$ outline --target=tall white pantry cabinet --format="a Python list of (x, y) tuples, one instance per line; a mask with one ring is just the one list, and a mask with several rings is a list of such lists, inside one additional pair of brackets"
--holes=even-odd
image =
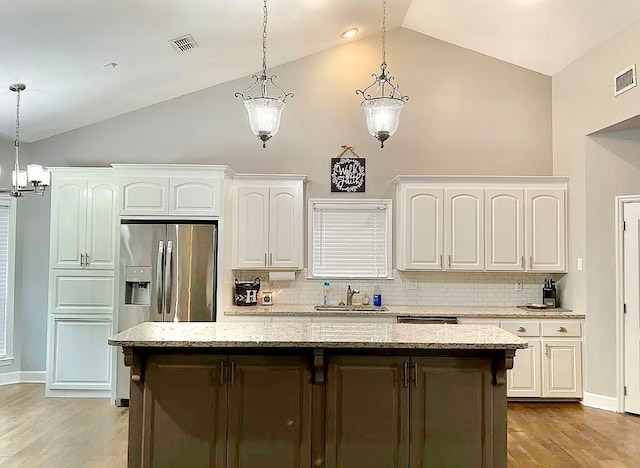
[(46, 396), (110, 397), (112, 376), (111, 351), (106, 341), (113, 331), (114, 303), (114, 271), (116, 259), (117, 188), (115, 172), (112, 168), (49, 168), (52, 172), (49, 277), (49, 294), (46, 379)]

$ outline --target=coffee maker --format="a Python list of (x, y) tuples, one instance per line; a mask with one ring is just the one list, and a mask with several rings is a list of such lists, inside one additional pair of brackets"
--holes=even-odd
[(545, 279), (545, 283), (543, 289), (543, 304), (548, 308), (557, 308), (557, 292), (555, 284), (555, 280), (551, 279)]

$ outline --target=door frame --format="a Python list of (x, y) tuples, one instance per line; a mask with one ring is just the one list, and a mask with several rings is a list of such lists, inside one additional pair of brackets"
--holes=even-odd
[(624, 366), (625, 362), (624, 347), (624, 237), (624, 209), (626, 204), (635, 203), (640, 203), (640, 195), (632, 195), (628, 196), (615, 196), (615, 265), (616, 273), (615, 277), (616, 301), (616, 363), (617, 389), (616, 393), (617, 401), (617, 412), (621, 413), (625, 413), (624, 383), (625, 371)]

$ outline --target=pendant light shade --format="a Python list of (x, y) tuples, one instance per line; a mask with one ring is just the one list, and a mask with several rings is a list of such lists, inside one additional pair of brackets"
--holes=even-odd
[(278, 132), (280, 124), (281, 115), (283, 110), (287, 105), (283, 100), (270, 98), (264, 98), (260, 97), (244, 100), (245, 107), (248, 113), (250, 126), (253, 133), (262, 141), (264, 147), (267, 141)]
[[(280, 125), (281, 114), (286, 105), (285, 100), (289, 97), (293, 97), (293, 94), (285, 92), (272, 81), (277, 77), (275, 75), (267, 76), (266, 55), (267, 22), (268, 18), (267, 0), (263, 0), (263, 30), (262, 41), (263, 49), (262, 74), (259, 76), (253, 75), (255, 82), (242, 93), (235, 93), (235, 97), (242, 97), (246, 109), (248, 114), (250, 126), (252, 131), (262, 142), (263, 149), (266, 147), (266, 142), (278, 132)], [(252, 96), (249, 94), (253, 89), (259, 87), (260, 95)], [(269, 88), (273, 88), (276, 92), (272, 97), (269, 93)]]
[(383, 147), (386, 140), (395, 134), (399, 126), (400, 113), (405, 104), (402, 100), (392, 98), (380, 97), (368, 99), (362, 102), (362, 107), (364, 111), (369, 132), (373, 136), (380, 141)]
[(399, 92), (399, 86), (392, 83), (394, 77), (387, 73), (386, 54), (386, 0), (383, 0), (382, 23), (382, 62), (380, 66), (381, 71), (379, 75), (373, 74), (374, 82), (362, 90), (357, 90), (355, 94), (360, 94), (364, 99), (361, 105), (364, 111), (368, 130), (370, 134), (380, 141), (382, 149), (386, 140), (395, 134), (399, 126), (400, 114), (408, 98)]

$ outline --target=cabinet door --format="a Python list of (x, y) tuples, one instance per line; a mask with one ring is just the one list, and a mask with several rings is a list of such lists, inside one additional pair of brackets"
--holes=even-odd
[(229, 356), (230, 370), (228, 386), (227, 468), (307, 468), (313, 466), (311, 458), (311, 390), (311, 361), (303, 356)]
[(147, 363), (145, 373), (145, 389), (143, 399), (143, 443), (142, 466), (151, 467), (212, 467), (225, 468), (226, 385), (223, 378), (221, 363), (225, 362), (226, 356), (170, 356), (150, 357)]
[(543, 397), (550, 398), (559, 397), (582, 398), (582, 364), (581, 341), (543, 340)]
[(446, 248), (446, 268), (454, 270), (484, 270), (484, 189), (445, 189), (445, 227), (444, 232)]
[(111, 387), (111, 348), (106, 341), (112, 332), (112, 318), (61, 317), (49, 316), (49, 341), (47, 377), (47, 396), (56, 396), (51, 390), (102, 391), (109, 393)]
[(268, 266), (269, 232), (269, 187), (238, 187), (238, 210), (237, 253), (238, 259), (236, 268), (262, 268)]
[(192, 177), (186, 178), (171, 177), (169, 181), (169, 215), (198, 216), (219, 216), (221, 209), (221, 198), (222, 180), (213, 178), (196, 178)]
[(524, 234), (523, 230), (524, 212), (524, 191), (520, 189), (486, 189), (485, 199), (486, 203), (486, 270), (524, 270)]
[(121, 176), (118, 180), (120, 200), (120, 216), (168, 215), (168, 197), (169, 181), (168, 177), (136, 176)]
[(104, 271), (52, 270), (49, 275), (49, 296), (50, 300), (49, 309), (50, 314), (70, 316), (91, 315), (112, 315), (114, 308), (114, 279), (113, 272)]
[(271, 187), (269, 203), (269, 253), (268, 266), (276, 268), (293, 268), (298, 269), (302, 268), (302, 192), (301, 187)]
[(404, 383), (403, 368), (407, 358), (383, 356), (338, 356), (330, 358), (327, 371), (326, 390), (326, 468), (351, 468), (356, 467), (381, 468), (408, 467), (408, 431), (409, 421), (408, 388)]
[(87, 187), (87, 240), (85, 265), (90, 269), (107, 269), (111, 270), (115, 268), (117, 221), (116, 188), (114, 179), (89, 179)]
[[(493, 439), (486, 434), (492, 434), (493, 410), (491, 363), (489, 359), (476, 359), (452, 357), (412, 357), (412, 382), (410, 402), (411, 412), (410, 441), (410, 468), (434, 467), (450, 467), (495, 466), (493, 455)], [(484, 462), (479, 466), (479, 459)]]
[(561, 189), (551, 190), (537, 190), (529, 189), (526, 191), (527, 207), (526, 221), (527, 229), (526, 243), (528, 262), (527, 268), (531, 270), (548, 271), (566, 271), (565, 250), (566, 241), (565, 226), (565, 191)]
[(512, 370), (507, 371), (507, 397), (542, 397), (541, 380), (541, 361), (540, 340), (527, 338), (529, 348), (523, 349), (517, 349)]
[(80, 178), (59, 178), (54, 176), (52, 188), (51, 251), (50, 259), (52, 268), (78, 269), (82, 268), (80, 255), (86, 253), (87, 203), (87, 180)]
[(404, 234), (405, 270), (443, 270), (443, 189), (420, 189), (406, 188), (405, 211), (406, 228)]

